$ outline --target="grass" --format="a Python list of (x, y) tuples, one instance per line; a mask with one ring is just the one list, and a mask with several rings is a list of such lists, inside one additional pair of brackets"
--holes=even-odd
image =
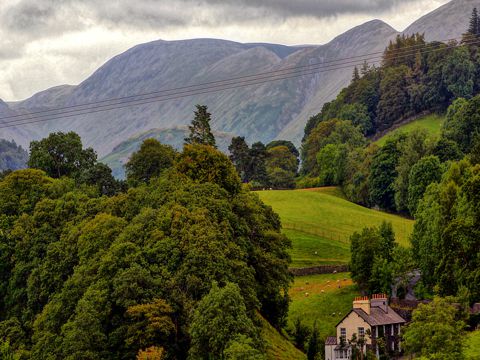
[(480, 330), (479, 330), (469, 334), (468, 337), (465, 351), (465, 355), (467, 360), (480, 360)]
[(261, 199), (273, 208), (280, 216), (285, 234), (291, 239), (293, 247), (291, 251), (292, 259), (292, 267), (305, 267), (329, 264), (343, 264), (348, 263), (350, 256), (350, 249), (349, 238), (352, 233), (360, 230), (366, 226), (378, 226), (384, 221), (391, 222), (397, 236), (397, 241), (404, 246), (408, 246), (408, 238), (413, 229), (413, 221), (394, 215), (366, 208), (352, 203), (345, 199), (340, 189), (332, 187), (306, 190), (276, 191), (263, 191), (257, 192)]
[(291, 328), (297, 317), (311, 328), (316, 320), (321, 339), (335, 335), (335, 325), (352, 309), (352, 302), (355, 297), (360, 295), (358, 290), (347, 273), (316, 275), (295, 278), (294, 283), (290, 291), (291, 301), (288, 322)]
[(306, 356), (300, 350), (296, 349), (294, 345), (274, 328), (264, 319), (260, 316), (260, 320), (262, 324), (262, 338), (265, 340), (267, 360), (305, 360)]
[(399, 132), (404, 132), (408, 133), (417, 130), (426, 129), (431, 136), (438, 137), (440, 134), (441, 128), (443, 124), (445, 119), (443, 116), (433, 114), (421, 118), (411, 122), (396, 129), (390, 132), (375, 142), (377, 145), (382, 146), (384, 145), (388, 138)]

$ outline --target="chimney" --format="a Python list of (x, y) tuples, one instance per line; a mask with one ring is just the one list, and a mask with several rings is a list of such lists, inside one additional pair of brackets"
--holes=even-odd
[(381, 309), (386, 313), (388, 313), (388, 296), (385, 294), (374, 294), (373, 296), (372, 294), (371, 307), (376, 307)]
[(366, 313), (369, 315), (370, 315), (370, 301), (368, 297), (356, 297), (354, 301), (353, 302), (353, 308), (356, 309), (361, 309)]

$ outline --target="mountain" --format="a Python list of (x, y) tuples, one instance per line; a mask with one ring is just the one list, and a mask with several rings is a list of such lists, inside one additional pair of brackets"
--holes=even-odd
[[(46, 90), (24, 101), (8, 104), (10, 112), (27, 113), (54, 107), (64, 107), (197, 84), (207, 83), (236, 77), (349, 58), (358, 57), (358, 65), (364, 61), (362, 55), (381, 52), (391, 39), (398, 35), (397, 31), (382, 21), (375, 20), (356, 27), (337, 37), (326, 45), (297, 47), (263, 43), (243, 44), (225, 40), (203, 39), (175, 41), (156, 41), (136, 46), (108, 61), (78, 86), (62, 86)], [(187, 124), (192, 120), (195, 104), (207, 104), (213, 116), (212, 126), (215, 131), (243, 136), (251, 143), (255, 141), (267, 142), (278, 138), (292, 140), (299, 146), (305, 124), (309, 117), (319, 112), (324, 103), (335, 98), (340, 90), (350, 82), (355, 61), (347, 61), (345, 66), (331, 66), (326, 70), (309, 75), (189, 97), (184, 97), (138, 106), (38, 123), (16, 129), (0, 129), (0, 137), (14, 138), (19, 144), (26, 146), (30, 140), (44, 136), (53, 131), (76, 131), (81, 135), (86, 145), (94, 147), (102, 157), (108, 154), (119, 144), (135, 135), (158, 129), (176, 128)], [(430, 31), (435, 38), (462, 34), (474, 2), (470, 0), (456, 0), (419, 20), (405, 31)], [(438, 16), (445, 18), (438, 27)]]
[(434, 11), (424, 16), (415, 22), (404, 31), (405, 34), (424, 33), (427, 41), (446, 41), (444, 40), (459, 38), (462, 34), (466, 32), (466, 24), (467, 24), (474, 7), (480, 8), (480, 0), (453, 0)]

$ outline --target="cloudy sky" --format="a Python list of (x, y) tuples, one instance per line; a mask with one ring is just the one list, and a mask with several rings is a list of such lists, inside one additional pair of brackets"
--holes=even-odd
[(286, 44), (322, 44), (352, 27), (374, 18), (381, 19), (401, 31), (415, 20), (443, 4), (449, 0), (108, 0), (0, 0), (0, 98), (9, 101), (27, 98), (36, 92), (60, 84), (78, 84), (111, 57), (137, 44), (158, 39), (168, 40), (205, 37), (228, 39), (243, 42), (270, 42)]

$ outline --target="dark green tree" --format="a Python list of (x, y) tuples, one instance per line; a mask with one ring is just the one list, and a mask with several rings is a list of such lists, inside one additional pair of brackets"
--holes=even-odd
[(294, 343), (297, 348), (303, 351), (305, 351), (305, 344), (306, 342), (309, 338), (310, 333), (310, 329), (304, 324), (302, 322), (300, 318), (297, 318), (294, 323), (293, 333)]
[(211, 120), (211, 115), (208, 111), (207, 106), (203, 105), (196, 105), (196, 110), (194, 113), (194, 118), (189, 128), (190, 134), (185, 140), (185, 144), (201, 144), (216, 147), (216, 143), (215, 138), (211, 130), (210, 124)]
[(250, 150), (246, 142), (244, 137), (233, 137), (231, 143), (228, 148), (230, 155), (230, 159), (235, 166), (243, 182), (249, 182), (251, 177), (250, 168), (251, 161), (250, 156)]
[(472, 14), (470, 20), (468, 31), (469, 34), (472, 35), (479, 36), (480, 34), (480, 21), (477, 9), (476, 7), (472, 10)]
[(141, 145), (139, 150), (133, 153), (125, 166), (127, 179), (128, 183), (132, 185), (150, 181), (153, 177), (157, 177), (164, 171), (172, 167), (174, 163), (176, 155), (176, 151), (171, 146), (162, 144), (155, 139), (145, 139)]
[(114, 178), (112, 174), (112, 170), (106, 165), (102, 163), (97, 163), (92, 167), (83, 172), (80, 178), (80, 182), (85, 183), (88, 185), (96, 186), (100, 194), (110, 196), (114, 195), (122, 189), (121, 183)]
[(59, 178), (63, 176), (67, 176), (76, 179), (80, 177), (82, 173), (95, 165), (97, 158), (95, 151), (91, 148), (83, 149), (82, 142), (78, 134), (73, 132), (65, 133), (60, 132), (50, 134), (48, 137), (39, 141), (33, 141), (30, 145), (30, 157), (28, 163), (29, 167), (45, 171), (48, 175), (54, 178)]
[(319, 353), (320, 353), (321, 347), (320, 349), (320, 344), (319, 333), (316, 321), (315, 320), (313, 327), (313, 329), (310, 335), (308, 343), (307, 352), (307, 359), (310, 360), (316, 360)]
[(265, 187), (269, 186), (269, 182), (266, 164), (268, 155), (266, 148), (264, 144), (260, 142), (255, 142), (252, 146), (250, 150), (250, 157), (249, 172), (251, 175), (251, 181), (254, 187)]

